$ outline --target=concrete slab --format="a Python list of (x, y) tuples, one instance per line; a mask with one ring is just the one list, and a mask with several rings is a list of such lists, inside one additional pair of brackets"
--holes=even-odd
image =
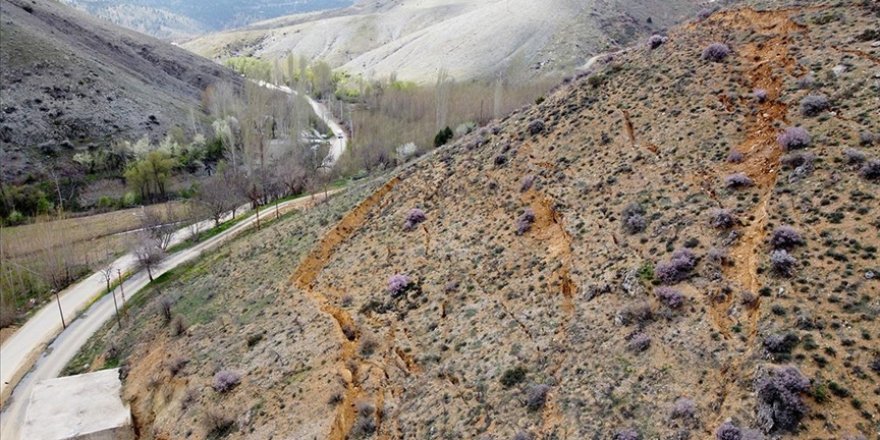
[(86, 374), (47, 380), (40, 382), (35, 386), (28, 405), (25, 423), (21, 431), (22, 439), (49, 440), (135, 440), (130, 409), (121, 399), (121, 384), (118, 368)]

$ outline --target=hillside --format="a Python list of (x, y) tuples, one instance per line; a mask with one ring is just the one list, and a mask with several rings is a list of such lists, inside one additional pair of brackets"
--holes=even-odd
[(4, 43), (0, 46), (0, 81), (3, 85), (0, 119), (0, 141), (3, 153), (2, 179), (4, 183), (18, 183), (46, 171), (50, 163), (63, 171), (75, 165), (70, 161), (55, 158), (72, 156), (76, 151), (105, 146), (111, 142), (148, 136), (154, 140), (160, 139), (171, 127), (180, 126), (191, 132), (193, 126), (202, 124), (200, 107), (202, 92), (206, 87), (219, 81), (241, 82), (234, 73), (192, 53), (138, 33), (114, 26), (51, 0), (1, 0), (0, 5), (0, 34)]
[[(877, 116), (880, 8), (872, 1), (850, 0), (764, 10), (746, 8), (716, 13), (596, 63), (593, 71), (563, 84), (539, 105), (525, 108), (395, 171), (380, 183), (363, 184), (319, 210), (289, 219), (227, 249), (171, 279), (145, 305), (132, 311), (132, 322), (93, 341), (91, 368), (123, 362), (126, 392), (144, 438), (345, 438), (616, 439), (874, 439), (880, 427), (880, 282), (877, 249), (880, 244), (880, 120)], [(159, 312), (162, 303), (170, 310), (166, 321)]]
[(302, 0), (290, 2), (278, 2), (263, 0), (253, 0), (244, 2), (235, 0), (191, 0), (182, 2), (173, 0), (61, 0), (69, 4), (115, 24), (159, 38), (177, 41), (197, 36), (209, 31), (215, 31), (248, 24), (252, 22), (291, 14), (345, 7), (351, 4), (351, 0)]
[(395, 72), (401, 79), (433, 82), (439, 68), (446, 68), (453, 77), (461, 80), (491, 76), (512, 69), (528, 70), (522, 76), (573, 70), (595, 54), (622, 47), (641, 37), (693, 16), (703, 2), (695, 0), (557, 0), (537, 2), (530, 0), (406, 0), (402, 1), (364, 0), (347, 9), (312, 15), (286, 17), (255, 24), (248, 28), (208, 35), (186, 43), (184, 47), (210, 58), (226, 58), (232, 56), (251, 56), (269, 59), (286, 57), (291, 52), (313, 59), (321, 59), (350, 73), (385, 78)]

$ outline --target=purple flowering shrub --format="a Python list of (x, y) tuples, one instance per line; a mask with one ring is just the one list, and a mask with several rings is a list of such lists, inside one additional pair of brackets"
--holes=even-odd
[(731, 52), (730, 46), (722, 43), (713, 43), (708, 46), (703, 50), (702, 55), (702, 59), (713, 62), (721, 62), (728, 57)]
[(808, 408), (804, 402), (801, 395), (810, 389), (810, 381), (796, 368), (791, 365), (760, 374), (755, 382), (758, 399), (758, 421), (765, 432), (784, 430), (794, 430), (807, 412)]
[(519, 218), (517, 222), (517, 235), (523, 235), (531, 230), (532, 226), (536, 220), (536, 216), (534, 212), (531, 208), (526, 208), (523, 213)]
[(851, 148), (846, 148), (843, 153), (847, 163), (852, 165), (863, 164), (867, 159), (867, 155), (860, 150)]
[(769, 353), (776, 356), (789, 354), (799, 342), (798, 337), (792, 333), (785, 333), (783, 334), (773, 334), (766, 337), (763, 342), (764, 349)]
[(540, 119), (536, 119), (531, 121), (528, 125), (528, 132), (532, 135), (536, 135), (544, 131), (545, 127), (545, 123)]
[(810, 134), (802, 127), (789, 127), (777, 137), (778, 144), (787, 151), (806, 148), (810, 146), (812, 140)]
[(229, 370), (219, 370), (214, 376), (212, 386), (214, 390), (220, 393), (225, 393), (235, 388), (240, 382), (241, 378), (240, 374)]
[(753, 95), (756, 101), (760, 103), (765, 103), (768, 98), (768, 93), (766, 89), (755, 89), (753, 93)]
[(644, 216), (645, 212), (644, 208), (639, 203), (631, 203), (624, 208), (622, 215), (624, 230), (630, 234), (635, 234), (644, 231), (647, 225), (647, 221)]
[(730, 210), (726, 209), (715, 209), (710, 212), (710, 223), (713, 228), (720, 229), (728, 229), (736, 225), (737, 220), (734, 214)]
[(667, 41), (667, 38), (661, 35), (655, 34), (648, 38), (647, 42), (650, 49), (657, 49)]
[(725, 184), (728, 188), (743, 188), (752, 186), (754, 183), (752, 179), (748, 177), (745, 173), (739, 172), (726, 176), (724, 180)]
[(791, 276), (798, 261), (785, 250), (779, 250), (773, 250), (770, 255), (771, 266), (776, 273), (782, 276)]
[(618, 431), (613, 435), (613, 440), (639, 440), (642, 438), (636, 430), (630, 428), (626, 428)]
[(741, 163), (744, 159), (744, 155), (740, 152), (733, 150), (732, 150), (727, 157), (727, 162), (732, 163)]
[(388, 290), (389, 294), (393, 297), (397, 297), (403, 294), (411, 287), (412, 281), (407, 275), (403, 274), (395, 274), (389, 278), (388, 283)]
[(802, 115), (809, 117), (817, 116), (830, 108), (830, 104), (826, 96), (820, 95), (808, 95), (800, 102), (800, 107)]
[(867, 180), (876, 181), (880, 181), (880, 159), (875, 159), (868, 162), (864, 165), (860, 171), (861, 176)]
[(691, 399), (684, 397), (680, 397), (673, 404), (671, 412), (671, 417), (674, 419), (693, 419), (696, 415), (696, 403)]
[(773, 249), (791, 249), (797, 246), (803, 245), (805, 241), (797, 230), (792, 227), (787, 225), (783, 225), (775, 229), (772, 234), (770, 239), (770, 243)]
[(639, 332), (632, 335), (628, 343), (629, 350), (637, 353), (642, 352), (646, 350), (650, 347), (651, 342), (651, 338), (646, 333)]
[(697, 259), (693, 252), (687, 249), (681, 249), (674, 252), (671, 259), (669, 261), (658, 263), (655, 269), (655, 274), (658, 280), (665, 284), (674, 284), (682, 281), (688, 278), (691, 272), (696, 266)]
[(529, 175), (525, 177), (524, 177), (521, 184), (520, 191), (522, 192), (526, 192), (530, 190), (533, 186), (535, 181), (535, 176), (533, 175)]
[(417, 225), (427, 220), (427, 217), (424, 211), (418, 208), (413, 208), (407, 214), (404, 226), (404, 231), (410, 231), (414, 230)]
[(545, 405), (550, 388), (550, 386), (543, 384), (539, 384), (531, 387), (528, 391), (526, 401), (527, 410), (534, 412), (540, 410)]
[(670, 308), (675, 309), (680, 308), (684, 303), (684, 295), (677, 289), (665, 286), (662, 286), (655, 289), (654, 293), (663, 304)]

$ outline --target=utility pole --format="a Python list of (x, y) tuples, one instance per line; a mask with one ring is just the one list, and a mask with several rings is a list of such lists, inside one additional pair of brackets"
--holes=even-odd
[(61, 306), (60, 301), (60, 300), (57, 289), (53, 289), (52, 292), (55, 296), (61, 318), (63, 329), (66, 329), (66, 324)]

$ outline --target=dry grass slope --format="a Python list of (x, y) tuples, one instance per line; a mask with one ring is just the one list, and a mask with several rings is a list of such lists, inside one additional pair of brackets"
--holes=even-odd
[[(878, 159), (878, 133), (876, 72), (880, 51), (868, 33), (880, 12), (871, 2), (848, 1), (766, 10), (745, 8), (726, 11), (669, 32), (667, 41), (652, 51), (643, 44), (599, 63), (592, 75), (565, 84), (538, 106), (523, 109), (399, 170), (386, 185), (363, 190), (364, 199), (321, 238), (313, 235), (310, 254), (296, 246), (298, 265), (286, 267), (291, 281), (273, 289), (279, 308), (247, 321), (240, 319), (262, 295), (228, 295), (221, 310), (191, 332), (216, 335), (213, 341), (196, 343), (190, 335), (166, 348), (142, 336), (126, 387), (129, 396), (154, 395), (154, 402), (139, 402), (145, 438), (178, 437), (198, 406), (222, 405), (235, 421), (227, 438), (257, 438), (271, 434), (296, 438), (528, 438), (607, 438), (632, 429), (643, 439), (712, 438), (724, 422), (769, 433), (773, 438), (824, 439), (875, 438), (880, 416), (880, 319), (878, 184), (862, 163)], [(217, 369), (235, 364), (245, 372), (242, 386), (222, 395), (202, 390), (200, 399), (185, 401), (159, 369), (154, 350), (189, 351), (197, 366), (177, 375), (173, 383), (205, 384)], [(259, 291), (266, 278), (221, 257), (216, 268), (243, 276), (206, 275), (197, 283), (224, 291)], [(776, 137), (790, 126), (803, 126), (812, 137), (803, 151), (784, 151)], [(832, 105), (817, 116), (804, 116), (798, 107), (803, 97), (824, 94)], [(703, 49), (717, 41), (732, 49), (719, 63), (701, 59)], [(763, 380), (785, 366), (795, 367), (809, 382)], [(407, 233), (403, 223), (412, 208), (422, 209), (428, 219)], [(273, 328), (252, 350), (241, 340), (262, 328)], [(410, 284), (389, 291), (389, 278), (406, 274)], [(714, 209), (726, 209), (735, 220), (713, 224)], [(796, 262), (770, 258), (775, 247), (785, 250)], [(309, 365), (304, 376), (290, 373), (298, 363)], [(308, 380), (282, 386), (290, 375)], [(773, 394), (774, 385), (794, 392)]]

